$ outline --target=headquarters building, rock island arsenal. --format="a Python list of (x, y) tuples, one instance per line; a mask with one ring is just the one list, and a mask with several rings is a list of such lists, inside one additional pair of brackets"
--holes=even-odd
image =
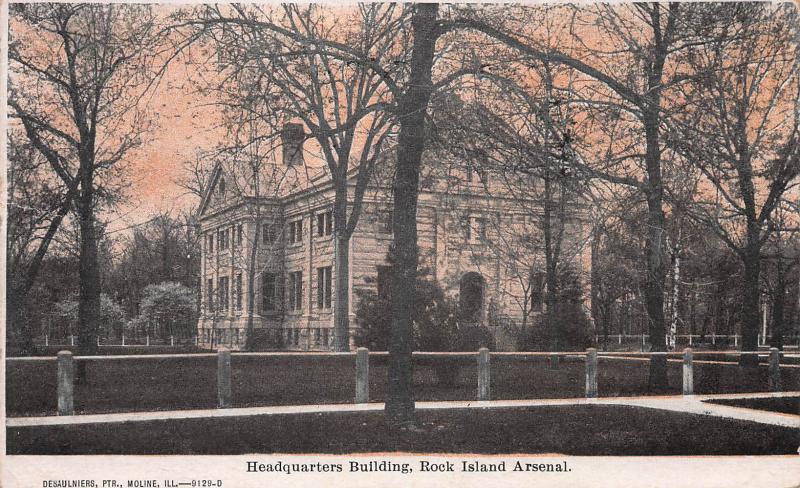
[[(302, 125), (289, 124), (283, 131), (283, 153), (278, 161), (265, 159), (257, 163), (218, 163), (211, 175), (199, 208), (198, 223), (202, 242), (201, 283), (202, 300), (197, 333), (200, 347), (243, 349), (246, 343), (250, 268), (254, 263), (253, 328), (260, 348), (294, 350), (328, 351), (333, 348), (335, 294), (333, 216), (334, 188), (325, 163), (304, 146)], [(421, 268), (460, 304), (460, 315), (469, 323), (489, 326), (499, 349), (513, 349), (526, 303), (530, 326), (535, 326), (544, 309), (544, 252), (527, 260), (509, 259), (514, 250), (505, 248), (516, 238), (540, 234), (530, 200), (521, 206), (494, 178), (491, 171), (474, 171), (465, 163), (440, 163), (426, 157), (421, 183), (417, 216)], [(358, 328), (354, 313), (359, 295), (354, 290), (371, 288), (381, 294), (390, 282), (388, 252), (392, 243), (390, 177), (382, 177), (391, 160), (388, 155), (372, 176), (364, 196), (361, 214), (349, 245), (349, 341), (352, 348)], [(586, 284), (590, 266), (585, 221), (577, 216), (584, 212), (572, 209), (565, 234), (565, 254)], [(354, 194), (356, 169), (351, 171), (349, 196)], [(259, 239), (254, 261), (252, 254), (254, 239)]]

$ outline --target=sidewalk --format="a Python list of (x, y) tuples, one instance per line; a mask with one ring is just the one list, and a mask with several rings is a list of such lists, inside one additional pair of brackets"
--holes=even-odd
[[(608, 397), (593, 399), (578, 398), (560, 399), (471, 401), (417, 402), (415, 407), (421, 410), (452, 409), (480, 409), (576, 405), (617, 405), (656, 409), (734, 419), (785, 427), (800, 428), (800, 415), (795, 415), (706, 403), (702, 401), (713, 399), (759, 398), (800, 396), (800, 390), (791, 392), (678, 396), (628, 397)], [(383, 411), (384, 403), (340, 404), (252, 407), (240, 408), (184, 410), (81, 415), (7, 418), (6, 427), (59, 426), (87, 424), (151, 421), (165, 420), (297, 414)]]

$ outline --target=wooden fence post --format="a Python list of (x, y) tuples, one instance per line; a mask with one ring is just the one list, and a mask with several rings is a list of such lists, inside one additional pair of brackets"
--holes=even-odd
[(487, 401), (491, 399), (490, 390), (490, 359), (489, 350), (486, 348), (480, 348), (478, 352), (478, 401)]
[(148, 333), (146, 336), (146, 346), (150, 346), (150, 338)]
[(684, 349), (683, 366), (683, 395), (694, 395), (693, 386), (693, 353), (691, 348)]
[(174, 336), (171, 335), (170, 338), (170, 346), (173, 347), (174, 345)]
[(58, 409), (58, 415), (74, 415), (74, 365), (72, 353), (69, 351), (60, 351), (57, 355), (57, 387)]
[(586, 398), (595, 398), (598, 396), (597, 381), (597, 349), (593, 348), (589, 348), (586, 352)]
[(769, 387), (770, 391), (775, 392), (781, 391), (780, 370), (780, 353), (779, 348), (770, 348), (769, 365)]
[(225, 408), (230, 407), (231, 403), (231, 354), (229, 349), (225, 348), (221, 348), (218, 350), (217, 361), (217, 376), (218, 398), (218, 408)]
[(369, 350), (363, 347), (357, 348), (356, 357), (356, 380), (355, 403), (368, 403), (369, 399)]

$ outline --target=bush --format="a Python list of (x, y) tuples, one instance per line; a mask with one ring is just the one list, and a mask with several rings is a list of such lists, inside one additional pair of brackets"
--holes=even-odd
[[(101, 308), (100, 311), (100, 329), (98, 332), (103, 336), (115, 336), (120, 335), (123, 329), (124, 319), (124, 313), (120, 305), (115, 302), (106, 294), (102, 293), (100, 297)], [(79, 305), (77, 297), (73, 296), (55, 304), (54, 307), (56, 313), (67, 325), (67, 331), (71, 334), (77, 334), (79, 329), (78, 326), (78, 311)]]
[[(437, 283), (419, 278), (416, 285), (415, 305), (412, 312), (414, 349), (420, 351), (476, 351), (481, 347), (495, 348), (494, 339), (488, 328), (481, 326), (459, 326), (457, 319), (457, 304), (444, 293)], [(356, 345), (374, 350), (387, 350), (391, 323), (391, 296), (379, 296), (372, 290), (357, 291), (358, 301), (356, 309), (356, 320), (360, 328), (360, 334), (356, 338)], [(450, 385), (454, 384), (460, 369), (455, 361), (437, 359), (429, 363), (441, 384)]]
[(559, 281), (562, 285), (554, 311), (546, 313), (541, 324), (520, 330), (517, 339), (517, 349), (524, 351), (551, 351), (554, 343), (554, 334), (559, 333), (558, 349), (565, 351), (575, 351), (584, 350), (591, 345), (591, 324), (583, 308), (582, 301), (582, 290), (576, 273), (570, 270), (565, 270), (559, 278)]

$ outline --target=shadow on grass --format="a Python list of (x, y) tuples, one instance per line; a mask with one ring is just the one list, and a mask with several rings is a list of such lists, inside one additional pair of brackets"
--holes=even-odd
[(234, 454), (257, 453), (348, 453), (371, 452), (460, 453), (556, 453), (576, 455), (730, 455), (795, 454), (800, 439), (795, 429), (695, 415), (623, 406), (584, 405), (580, 406), (463, 410), (418, 411), (420, 431), (396, 432), (385, 427), (382, 412), (361, 412), (238, 417), (44, 427), (8, 428), (7, 444), (8, 454)]

